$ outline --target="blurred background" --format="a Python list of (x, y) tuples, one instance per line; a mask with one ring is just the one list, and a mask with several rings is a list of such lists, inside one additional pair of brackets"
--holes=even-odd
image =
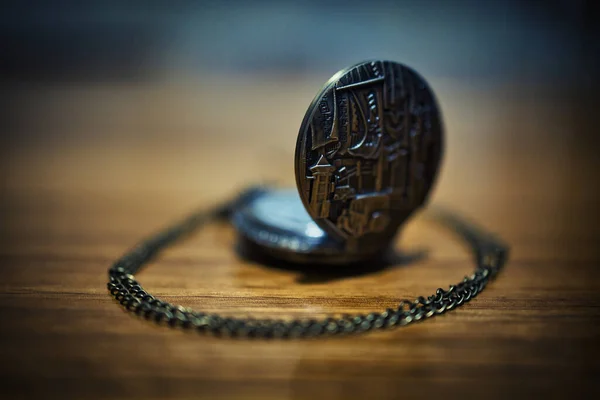
[(182, 74), (201, 75), (208, 72), (223, 74), (283, 73), (305, 77), (317, 74), (330, 74), (332, 69), (374, 57), (400, 59), (413, 65), (426, 75), (496, 81), (533, 80), (537, 82), (556, 80), (589, 83), (594, 53), (598, 46), (594, 30), (596, 23), (592, 2), (583, 0), (518, 1), (514, 0), (478, 1), (313, 1), (179, 1), (174, 4), (162, 1), (93, 1), (83, 2), (64, 0), (55, 2), (35, 1), (16, 2), (5, 6), (2, 15), (3, 56), (2, 71), (4, 80), (31, 81), (119, 81), (124, 82), (162, 79)]

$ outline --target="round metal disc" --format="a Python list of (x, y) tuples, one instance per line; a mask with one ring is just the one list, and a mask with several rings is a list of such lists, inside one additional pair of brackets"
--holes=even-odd
[(442, 129), (440, 113), (434, 95), (423, 78), (410, 68), (398, 63), (387, 61), (368, 61), (337, 72), (326, 84), (310, 105), (299, 132), (295, 158), (295, 174), (300, 197), (310, 217), (334, 239), (342, 242), (346, 252), (357, 254), (374, 253), (387, 245), (401, 224), (424, 203), (436, 177), (442, 150)]
[(271, 189), (263, 191), (242, 204), (233, 212), (232, 221), (239, 233), (253, 244), (279, 258), (297, 262), (339, 263), (355, 261), (359, 259), (356, 254), (346, 252), (342, 243), (334, 239), (319, 227), (306, 211), (295, 189)]

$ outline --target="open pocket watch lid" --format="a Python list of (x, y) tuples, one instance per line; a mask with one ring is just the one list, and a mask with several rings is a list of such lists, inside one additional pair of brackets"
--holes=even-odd
[(339, 241), (346, 252), (357, 254), (375, 253), (387, 246), (401, 224), (425, 202), (436, 177), (442, 153), (443, 139), (441, 115), (433, 93), (423, 78), (409, 67), (390, 61), (367, 61), (340, 71), (328, 81), (309, 106), (299, 131), (295, 155), (295, 172), (298, 191), (303, 204), (311, 218), (334, 240)]

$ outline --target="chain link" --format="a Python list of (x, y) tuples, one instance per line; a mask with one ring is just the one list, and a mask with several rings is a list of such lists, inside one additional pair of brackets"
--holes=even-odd
[(338, 318), (282, 320), (225, 317), (215, 314), (199, 312), (160, 300), (143, 289), (133, 275), (160, 251), (200, 226), (212, 220), (226, 218), (237, 205), (255, 194), (256, 190), (250, 189), (237, 200), (211, 211), (199, 212), (146, 240), (121, 257), (109, 270), (109, 280), (107, 287), (112, 296), (127, 310), (145, 318), (170, 325), (220, 335), (242, 337), (281, 338), (294, 338), (356, 333), (408, 325), (446, 312), (462, 305), (478, 295), (503, 267), (508, 251), (499, 241), (447, 213), (438, 214), (437, 219), (447, 224), (469, 243), (475, 255), (476, 267), (474, 273), (446, 290), (439, 288), (433, 295), (412, 300), (401, 300), (396, 308), (389, 308), (381, 312), (373, 312), (367, 315), (344, 315)]

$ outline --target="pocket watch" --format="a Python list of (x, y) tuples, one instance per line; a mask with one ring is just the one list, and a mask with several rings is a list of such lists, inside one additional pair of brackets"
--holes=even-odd
[(299, 130), (294, 159), (297, 190), (267, 189), (234, 211), (233, 222), (243, 237), (272, 255), (291, 261), (314, 260), (323, 263), (341, 263), (357, 261), (381, 254), (389, 247), (400, 226), (425, 203), (435, 181), (442, 155), (443, 131), (440, 112), (434, 94), (422, 76), (404, 64), (388, 61), (366, 61), (339, 71), (323, 86), (308, 108)]

